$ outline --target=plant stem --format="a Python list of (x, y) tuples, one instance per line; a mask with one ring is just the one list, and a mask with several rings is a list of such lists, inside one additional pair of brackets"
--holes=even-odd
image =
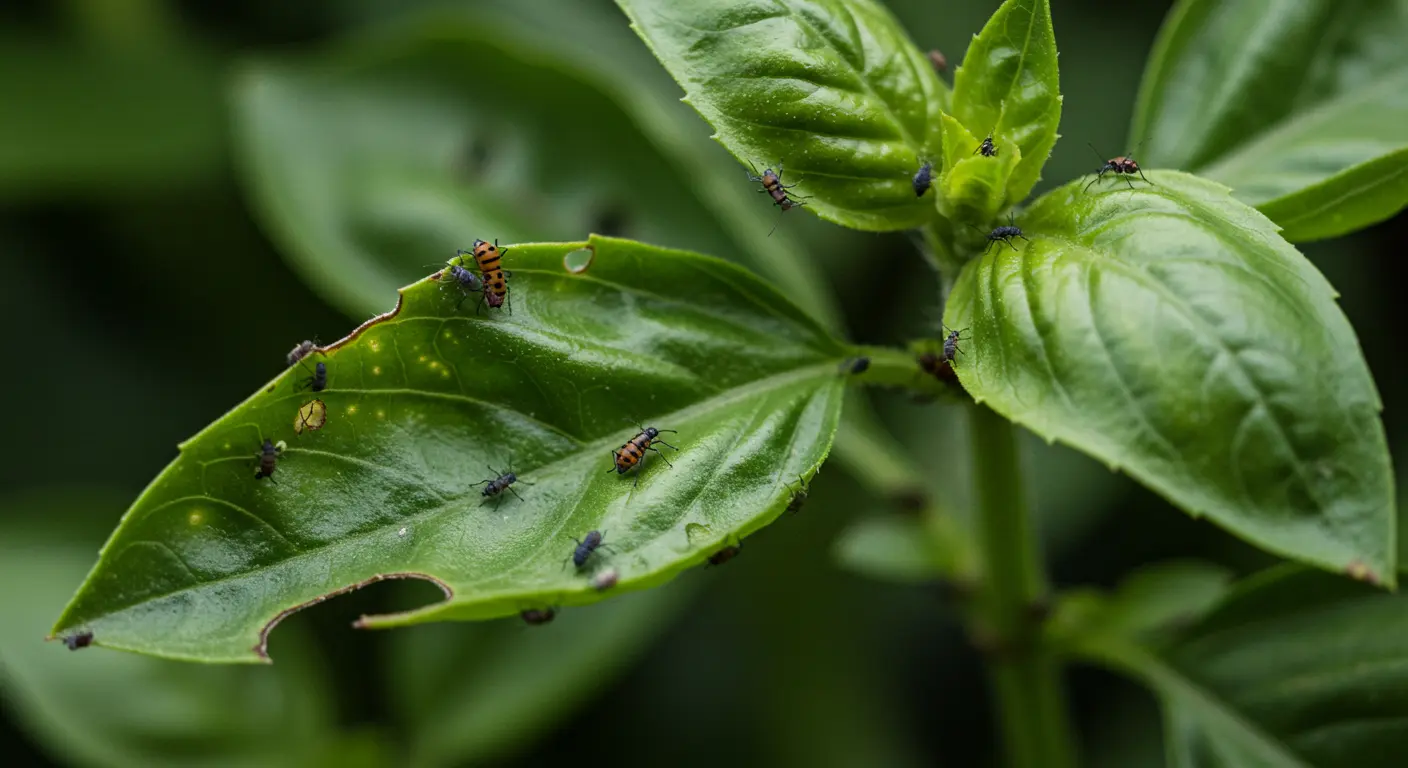
[(1070, 768), (1075, 765), (1074, 746), (1060, 680), (1060, 666), (1040, 642), (1039, 626), (1032, 612), (1047, 598), (1047, 585), (1022, 481), (1015, 427), (982, 404), (968, 409), (976, 498), (975, 529), (983, 560), (985, 597), (979, 636), (991, 634), (989, 668), (1001, 719), (1001, 729), (1010, 764), (1016, 768)]

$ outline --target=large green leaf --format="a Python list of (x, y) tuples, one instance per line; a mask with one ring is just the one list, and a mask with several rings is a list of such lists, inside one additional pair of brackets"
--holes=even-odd
[[(808, 197), (805, 204), (823, 218), (854, 228), (883, 231), (915, 227), (932, 218), (932, 203), (914, 195), (911, 179), (922, 163), (939, 157), (941, 149), (940, 111), (947, 106), (948, 92), (923, 53), (913, 45), (888, 10), (871, 0), (617, 0), (634, 27), (686, 92), (686, 98), (716, 130), (715, 138), (742, 161), (760, 168), (785, 165), (784, 182), (799, 185), (793, 194)], [(758, 205), (772, 202), (763, 196)]]
[(1408, 52), (1408, 1), (1390, 0), (1344, 3), (1337, 0), (1248, 0), (1236, 3), (1184, 0), (1172, 11), (1148, 64), (1134, 119), (1131, 141), (1144, 142), (1144, 163), (1193, 170), (1234, 187), (1237, 198), (1256, 206), (1286, 229), (1284, 236), (1295, 242), (1340, 235), (1393, 215), (1408, 204), (1403, 158), (1385, 159), (1408, 148)]
[[(383, 307), (388, 293), (424, 272), (425, 254), (453, 251), (470, 230), (503, 240), (570, 238), (592, 229), (614, 229), (641, 240), (729, 254), (793, 291), (796, 302), (822, 320), (835, 317), (816, 270), (795, 246), (767, 235), (777, 213), (749, 204), (746, 181), (698, 158), (676, 112), (662, 108), (652, 89), (631, 83), (555, 39), (523, 29), (522, 20), (478, 10), (473, 13), (435, 14), (377, 35), (351, 39), (313, 57), (249, 63), (236, 81), (234, 102), (243, 174), (256, 209), (292, 263), (314, 287), (347, 313), (359, 317)], [(613, 42), (608, 32), (586, 27), (599, 46)], [(553, 15), (588, 23), (570, 8)], [(640, 45), (623, 27), (618, 33), (625, 45)]]
[[(364, 620), (377, 626), (510, 615), (526, 607), (602, 600), (584, 575), (564, 566), (574, 537), (605, 530), (621, 583), (610, 594), (657, 585), (770, 521), (788, 505), (797, 474), (812, 475), (830, 448), (845, 382), (836, 369), (847, 351), (780, 294), (738, 267), (710, 258), (605, 237), (584, 244), (508, 246), (512, 312), (457, 310), (454, 289), (423, 281), (404, 290), (397, 310), (372, 320), (328, 349), (327, 425), (319, 431), (292, 434), (300, 406), (312, 396), (292, 390), (302, 370), (287, 372), (182, 446), (182, 453), (141, 496), (105, 547), (98, 564), (54, 629), (91, 627), (103, 645), (175, 657), (219, 661), (256, 661), (264, 658), (263, 637), (281, 615), (338, 591), (392, 576), (427, 578), (443, 586), (447, 601), (408, 614)], [(616, 476), (609, 453), (636, 433), (635, 419), (679, 432), (663, 436), (680, 451), (664, 450), (673, 468), (651, 456), (639, 476)], [(476, 483), (510, 462), (528, 487), (484, 507)], [(289, 441), (272, 483), (256, 482), (251, 458), (263, 438)], [(582, 275), (564, 270), (563, 256), (585, 247), (594, 251), (594, 264)]]
[(972, 331), (956, 370), (968, 393), (1049, 440), (1061, 440), (1127, 472), (1190, 513), (1207, 516), (1240, 536), (1280, 554), (1390, 584), (1395, 581), (1394, 490), (1377, 393), (1351, 327), (1336, 303), (1332, 287), (1259, 213), (1231, 199), (1223, 186), (1176, 172), (1154, 172), (1132, 192), (1123, 185), (1087, 195), (1078, 181), (1037, 200), (1020, 222), (1030, 242), (1000, 243), (965, 268), (951, 296), (944, 322)]
[[(1006, 0), (971, 43), (955, 76), (953, 103), (955, 116), (975, 137), (994, 133), (999, 159), (1014, 146), (1021, 150), (1006, 186), (1008, 203), (1016, 203), (1025, 198), (1040, 177), (1040, 173), (1056, 141), (1061, 109), (1055, 38), (1048, 0)], [(984, 158), (995, 163), (997, 158)]]
[(1087, 638), (1081, 654), (1146, 680), (1162, 698), (1170, 731), (1166, 736), (1171, 766), (1301, 765), (1396, 766), (1408, 743), (1408, 600), (1325, 574), (1283, 566), (1250, 579), (1188, 635), (1162, 649), (1147, 649), (1113, 636)]
[(72, 489), (35, 491), (0, 502), (0, 578), (7, 586), (0, 594), (0, 685), (7, 707), (45, 749), (68, 765), (155, 768), (166, 766), (308, 766), (333, 736), (331, 703), (321, 665), (302, 633), (291, 631), (277, 640), (280, 656), (290, 662), (275, 669), (234, 669), (191, 665), (89, 649), (71, 652), (59, 642), (43, 643), (44, 630), (55, 606), (82, 580), (106, 524), (120, 509), (125, 499), (111, 491)]

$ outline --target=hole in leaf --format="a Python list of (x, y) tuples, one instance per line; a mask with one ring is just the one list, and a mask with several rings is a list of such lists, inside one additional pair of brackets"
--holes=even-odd
[(327, 593), (301, 604), (284, 609), (267, 622), (260, 632), (254, 650), (261, 658), (269, 659), (268, 646), (270, 632), (282, 621), (296, 613), (325, 602), (333, 598), (353, 592), (383, 581), (397, 579), (407, 579), (420, 580), (435, 585), (446, 600), (453, 598), (453, 592), (448, 585), (436, 578), (427, 574), (407, 572), (401, 573), (378, 574), (367, 579)]
[(585, 272), (591, 265), (595, 255), (593, 248), (589, 248), (578, 249), (565, 254), (563, 260), (564, 267), (569, 273), (578, 274)]

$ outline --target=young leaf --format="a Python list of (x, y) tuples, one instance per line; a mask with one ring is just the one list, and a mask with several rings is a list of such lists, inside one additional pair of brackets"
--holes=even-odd
[(1108, 637), (1088, 640), (1081, 654), (1147, 681), (1163, 701), (1170, 726), (1166, 738), (1172, 764), (1189, 766), (1236, 765), (1385, 765), (1384, 756), (1401, 754), (1408, 744), (1401, 724), (1408, 715), (1408, 646), (1401, 640), (1408, 632), (1408, 600), (1317, 572), (1279, 568), (1251, 579), (1198, 627), (1170, 647), (1156, 652)]
[(1049, 440), (1060, 440), (1120, 468), (1195, 516), (1201, 515), (1274, 552), (1390, 585), (1394, 582), (1394, 491), (1378, 396), (1351, 326), (1335, 303), (1333, 289), (1263, 216), (1231, 199), (1222, 186), (1177, 172), (1155, 172), (1131, 191), (1123, 180), (1087, 195), (1077, 181), (1037, 200), (1019, 222), (1030, 241), (1000, 245), (965, 267), (951, 296), (944, 321), (952, 328), (971, 327), (972, 338), (955, 368), (968, 393)]
[[(569, 238), (587, 230), (731, 256), (790, 291), (795, 301), (821, 320), (836, 316), (816, 267), (786, 237), (766, 238), (779, 213), (752, 194), (733, 167), (720, 168), (717, 148), (693, 140), (688, 128), (702, 128), (693, 114), (674, 101), (675, 85), (661, 72), (670, 96), (619, 72), (547, 32), (536, 5), (511, 16), (482, 13), (429, 14), (390, 32), (348, 39), (307, 57), (247, 62), (235, 83), (233, 102), (241, 172), (254, 208), (295, 269), (329, 301), (356, 318), (383, 309), (389, 293), (425, 271), (426, 253), (452, 252), (468, 230), (503, 240)], [(585, 26), (595, 46), (642, 47), (609, 8), (616, 31), (593, 28), (576, 6), (552, 11), (554, 20), (570, 19), (580, 37)], [(522, 29), (530, 9), (535, 27)]]
[(914, 195), (910, 179), (923, 162), (940, 156), (940, 111), (948, 106), (948, 92), (923, 53), (911, 43), (894, 18), (876, 0), (617, 0), (637, 31), (684, 90), (687, 99), (716, 131), (715, 138), (743, 162), (761, 168), (785, 165), (784, 182), (799, 185), (794, 192), (820, 217), (852, 228), (885, 231), (913, 228), (932, 218), (932, 204)]
[[(507, 246), (511, 309), (476, 313), (473, 294), (460, 308), (458, 286), (423, 281), (403, 290), (399, 306), (310, 358), (327, 364), (327, 424), (295, 438), (293, 416), (314, 395), (294, 389), (307, 374), (297, 365), (183, 445), (181, 454), (138, 499), (102, 552), (94, 571), (60, 618), (55, 633), (81, 626), (96, 629), (109, 647), (205, 661), (263, 661), (266, 635), (282, 616), (327, 596), (386, 577), (431, 579), (446, 592), (446, 601), (402, 615), (364, 618), (367, 627), (497, 617), (552, 605), (577, 605), (660, 584), (776, 518), (791, 499), (789, 480), (814, 473), (831, 445), (845, 381), (836, 371), (847, 351), (776, 291), (736, 266), (715, 259), (596, 236), (589, 243)], [(662, 448), (628, 476), (615, 473), (612, 453), (639, 431), (641, 423), (667, 430)], [(253, 458), (263, 439), (287, 441), (270, 482), (255, 480)], [(609, 549), (595, 553), (580, 570), (565, 561), (590, 530), (603, 530)], [(564, 269), (563, 256), (584, 246), (596, 252), (591, 268), (578, 275)], [(510, 463), (520, 483), (491, 499), (480, 493)], [(590, 576), (607, 565), (618, 570), (619, 584), (604, 594), (593, 589)]]
[[(1040, 178), (1040, 173), (1057, 138), (1062, 98), (1059, 89), (1056, 47), (1048, 0), (1006, 0), (971, 44), (954, 78), (953, 113), (975, 137), (996, 133), (1008, 138), (1012, 146), (1020, 148), (1020, 161), (1007, 183), (1006, 198), (1009, 205), (1022, 201)], [(998, 146), (999, 153), (1011, 147)]]
[(1003, 142), (1006, 151), (999, 150), (997, 156), (989, 157), (974, 153), (974, 148), (979, 146), (979, 140), (954, 118), (945, 113), (942, 117), (944, 124), (944, 169), (940, 178), (940, 206), (945, 215), (956, 222), (986, 226), (1008, 205), (1007, 192), (1009, 182), (1022, 157), (1021, 150), (1016, 144)]
[(1183, 0), (1172, 10), (1149, 61), (1135, 114), (1131, 142), (1144, 142), (1141, 159), (1146, 167), (1160, 166), (1187, 169), (1232, 186), (1238, 199), (1256, 206), (1286, 229), (1285, 238), (1297, 241), (1333, 236), (1388, 218), (1408, 204), (1400, 163), (1381, 159), (1408, 147), (1408, 51), (1401, 43), (1408, 35), (1408, 8), (1401, 3), (1344, 3), (1333, 0), (1303, 0), (1290, 13), (1276, 0), (1218, 3), (1211, 0)]
[(973, 578), (976, 572), (975, 549), (970, 533), (964, 529), (953, 514), (943, 510), (924, 510), (924, 517), (888, 515), (868, 517), (850, 527), (835, 542), (834, 555), (838, 562), (851, 570), (876, 579), (905, 583)]

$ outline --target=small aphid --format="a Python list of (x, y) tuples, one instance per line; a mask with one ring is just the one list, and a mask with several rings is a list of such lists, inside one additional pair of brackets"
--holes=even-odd
[(482, 481), (473, 485), (486, 485), (481, 494), (487, 499), (481, 505), (488, 502), (490, 498), (498, 496), (506, 489), (522, 502), (522, 497), (510, 486), (519, 482), (527, 487), (534, 484), (524, 481), (520, 481), (512, 469), (512, 462), (510, 462), (508, 471), (501, 472), (488, 466), (489, 471), (495, 474), (495, 478)]
[(327, 423), (327, 411), (326, 404), (321, 399), (315, 399), (300, 407), (293, 423), (295, 433), (300, 435), (305, 431), (318, 431)]
[(604, 533), (593, 529), (580, 541), (573, 539), (576, 546), (570, 557), (575, 567), (579, 570), (585, 566), (593, 553), (599, 548), (612, 549), (604, 541)]
[(956, 354), (962, 354), (962, 350), (958, 346), (961, 335), (967, 328), (959, 330), (951, 330), (945, 339), (943, 346), (943, 356), (942, 361), (947, 364), (951, 365)]
[(785, 512), (794, 514), (800, 510), (807, 500), (809, 491), (809, 486), (803, 476), (798, 474), (799, 487), (794, 491)]
[[(1084, 191), (1088, 191), (1091, 186), (1102, 179), (1105, 173), (1109, 172), (1114, 173), (1116, 178), (1121, 178), (1126, 181), (1130, 188), (1134, 189), (1130, 176), (1137, 174), (1147, 183), (1152, 184), (1143, 174), (1139, 165), (1132, 157), (1120, 156), (1104, 161), (1095, 178), (1086, 187)], [(1101, 157), (1100, 153), (1092, 145), (1088, 144), (1097, 157)]]
[(73, 651), (90, 646), (94, 638), (94, 633), (90, 631), (84, 631), (64, 637), (64, 643), (69, 650)]
[[(476, 310), (486, 304), (491, 308), (500, 308), (507, 302), (509, 290), (506, 280), (512, 276), (511, 272), (501, 269), (501, 257), (508, 252), (507, 248), (500, 249), (497, 245), (497, 240), (492, 244), (478, 238), (473, 244), (470, 252), (478, 266), (483, 279), (483, 287), (481, 291), (481, 301)], [(462, 259), (466, 251), (460, 250), (457, 255)], [(511, 315), (511, 302), (508, 309)]]
[(784, 212), (794, 207), (806, 205), (787, 194), (786, 190), (791, 189), (797, 185), (784, 185), (781, 180), (783, 169), (780, 163), (776, 172), (769, 168), (764, 170), (761, 176), (756, 175), (756, 168), (753, 168), (755, 174), (747, 174), (748, 180), (763, 183), (763, 188), (759, 192), (769, 194), (775, 202)]
[(260, 452), (256, 456), (259, 466), (255, 476), (256, 481), (268, 477), (273, 482), (273, 475), (277, 466), (277, 460), (283, 449), (283, 443), (276, 444), (265, 438)]
[(591, 584), (596, 591), (601, 592), (613, 587), (618, 583), (619, 577), (619, 572), (614, 568), (610, 568), (596, 575), (592, 580)]
[(466, 252), (461, 250), (457, 252), (458, 263), (449, 265), (442, 274), (441, 281), (452, 285), (456, 285), (460, 288), (462, 295), (456, 306), (457, 311), (470, 294), (483, 292), (484, 284), (483, 280), (464, 264), (463, 258)]
[(302, 360), (317, 349), (316, 343), (311, 340), (305, 340), (294, 347), (286, 356), (288, 366), (291, 367)]
[(925, 162), (914, 175), (912, 181), (913, 189), (917, 197), (922, 197), (930, 188), (932, 184), (932, 174), (933, 166), (932, 162)]
[(327, 365), (323, 362), (319, 362), (315, 364), (314, 371), (312, 375), (303, 379), (296, 387), (297, 390), (310, 389), (314, 392), (321, 392), (327, 387)]
[[(659, 439), (659, 435), (664, 432), (678, 433), (674, 430), (660, 430), (653, 427), (643, 427), (639, 433), (624, 444), (621, 449), (612, 451), (614, 466), (609, 472), (614, 471), (619, 474), (623, 474), (641, 464), (647, 450), (655, 452), (669, 466), (673, 466), (652, 444), (657, 443), (678, 451), (678, 448)], [(640, 472), (637, 472), (634, 485), (638, 485)]]
[(728, 545), (707, 558), (709, 566), (718, 566), (724, 564), (738, 555), (741, 551), (741, 542), (736, 545)]
[(844, 359), (839, 367), (842, 372), (856, 375), (861, 374), (868, 370), (870, 363), (870, 358), (865, 356)]
[(946, 58), (938, 49), (932, 49), (926, 54), (937, 72), (941, 73), (947, 71), (948, 66)]
[(974, 150), (973, 154), (980, 154), (985, 157), (993, 157), (997, 156), (999, 151), (993, 142), (993, 136), (990, 132), (987, 137), (982, 142), (979, 147)]
[(999, 242), (1006, 242), (1014, 251), (1018, 250), (1012, 242), (1013, 238), (1019, 238), (1030, 243), (1031, 241), (1023, 235), (1023, 230), (1015, 225), (1009, 216), (1009, 225), (1000, 226), (993, 229), (986, 237), (989, 242), (987, 248), (985, 248), (985, 253)]
[(555, 618), (556, 610), (553, 608), (545, 608), (543, 609), (531, 609), (523, 610), (520, 614), (521, 618), (529, 625), (542, 625), (550, 622)]

